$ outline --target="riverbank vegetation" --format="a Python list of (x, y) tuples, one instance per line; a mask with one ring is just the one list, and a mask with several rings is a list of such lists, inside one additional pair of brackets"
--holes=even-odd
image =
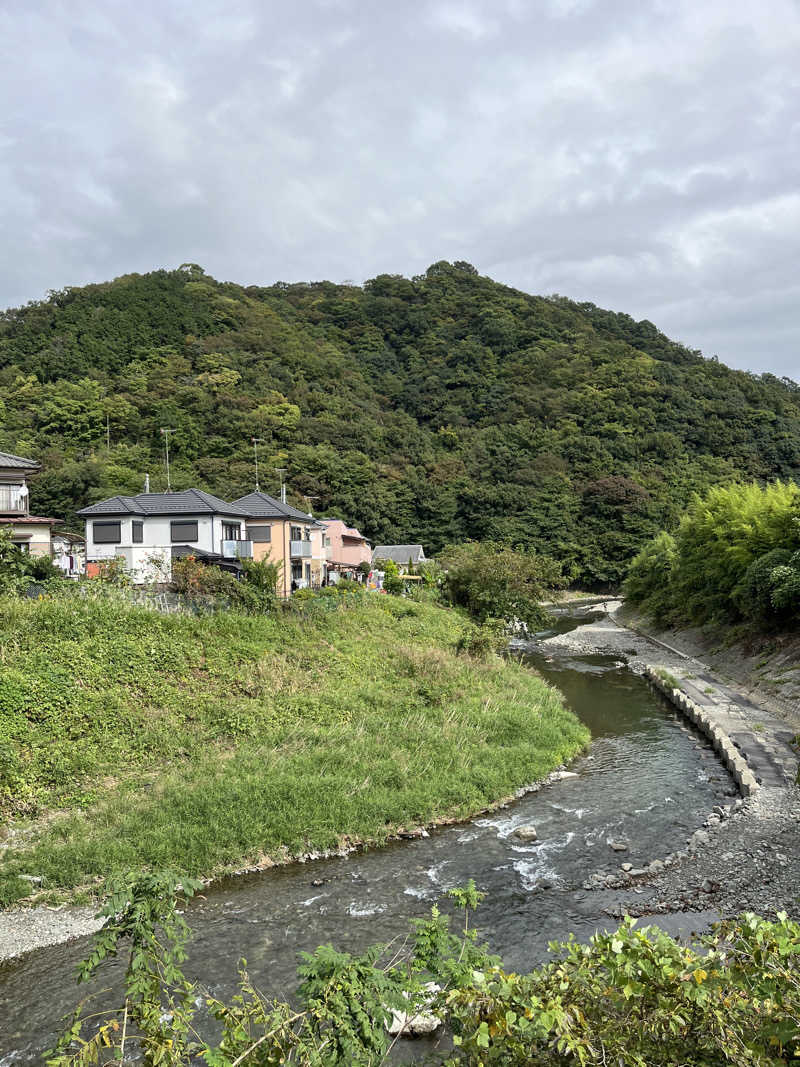
[(300, 599), (265, 616), (226, 611), (211, 615), (161, 614), (130, 603), (122, 592), (96, 584), (93, 593), (71, 589), (37, 600), (0, 599), (0, 814), (7, 846), (0, 851), (0, 900), (7, 903), (30, 893), (32, 877), (41, 893), (97, 886), (114, 870), (171, 867), (193, 876), (284, 860), (311, 850), (334, 849), (355, 841), (382, 843), (400, 829), (473, 814), (542, 776), (586, 745), (588, 732), (562, 704), (559, 695), (527, 668), (492, 655), (479, 657), (458, 651), (472, 625), (458, 612), (432, 604), (357, 592)]
[(624, 587), (626, 598), (643, 609), (660, 625), (738, 625), (757, 631), (800, 631), (800, 489), (796, 483), (776, 481), (766, 485), (753, 483), (714, 488), (703, 496), (696, 496), (684, 514), (674, 534), (662, 532), (633, 559)]
[(154, 491), (164, 489), (162, 426), (171, 426), (172, 484), (181, 489), (195, 484), (229, 500), (253, 489), (252, 435), (261, 439), (262, 479), (285, 467), (292, 502), (303, 508), (307, 493), (322, 515), (340, 515), (376, 543), (422, 542), (428, 555), (466, 540), (489, 540), (526, 547), (559, 560), (586, 589), (619, 584), (635, 552), (662, 528), (672, 529), (692, 492), (744, 478), (800, 477), (800, 387), (790, 381), (736, 371), (668, 339), (653, 324), (557, 296), (535, 296), (498, 284), (465, 263), (438, 262), (414, 279), (384, 274), (360, 286), (322, 281), (264, 287), (217, 282), (194, 264), (52, 293), (42, 301), (0, 313), (0, 450), (41, 458), (44, 468), (31, 485), (32, 508), (75, 524), (77, 508), (118, 493), (140, 493), (148, 471)]
[[(473, 884), (448, 892), (449, 904), (464, 913), (461, 933), (452, 932), (449, 918), (436, 906), (427, 920), (416, 920), (406, 944), (375, 945), (357, 957), (326, 945), (305, 956), (297, 974), (301, 980), (292, 1003), (265, 998), (242, 969), (240, 993), (229, 1002), (205, 993), (181, 972), (189, 930), (179, 910), (174, 877), (159, 873), (145, 878), (127, 878), (116, 884), (102, 914), (108, 919), (79, 975), (89, 980), (110, 955), (127, 958), (123, 1004), (111, 1009), (89, 1002), (79, 1005), (47, 1062), (53, 1067), (77, 1067), (122, 1061), (135, 1049), (147, 1067), (184, 1067), (201, 1061), (213, 1067), (294, 1063), (301, 1067), (380, 1067), (396, 1041), (386, 1032), (394, 1011), (404, 1020), (418, 1013), (449, 1028), (453, 1050), (424, 1058), (454, 1067), (608, 1065), (680, 1067), (780, 1067), (800, 1056), (800, 925), (781, 913), (771, 922), (750, 914), (716, 925), (710, 934), (688, 947), (654, 927), (639, 928), (628, 918), (616, 932), (595, 934), (588, 943), (550, 944), (554, 960), (526, 975), (506, 973), (478, 940), (469, 919), (482, 897)], [(203, 1036), (212, 1017), (222, 1038)]]
[(539, 555), (531, 551), (516, 551), (504, 545), (490, 542), (471, 542), (446, 548), (438, 560), (442, 568), (441, 588), (446, 600), (463, 608), (482, 626), (493, 619), (512, 626), (522, 624), (529, 630), (541, 629), (549, 619), (542, 603), (568, 582), (560, 564), (549, 557)]

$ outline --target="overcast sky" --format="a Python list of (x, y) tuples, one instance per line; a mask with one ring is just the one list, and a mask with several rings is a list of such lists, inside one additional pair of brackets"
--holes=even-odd
[(227, 0), (0, 0), (0, 78), (4, 105), (0, 113), (0, 307), (41, 298), (47, 290), (192, 261), (219, 278), (249, 283), (322, 279), (362, 281), (381, 272), (415, 274), (438, 259), (469, 259), (481, 272), (530, 292), (559, 293), (651, 320), (673, 337), (733, 365), (800, 379), (800, 7), (797, 0)]

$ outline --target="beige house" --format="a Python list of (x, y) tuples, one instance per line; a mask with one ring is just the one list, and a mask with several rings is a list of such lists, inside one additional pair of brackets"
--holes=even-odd
[(63, 520), (31, 515), (27, 479), (40, 471), (40, 464), (33, 460), (11, 454), (0, 452), (0, 529), (10, 529), (13, 542), (24, 552), (34, 556), (52, 556), (52, 528)]
[(318, 588), (327, 577), (325, 524), (306, 513), (259, 490), (232, 502), (247, 515), (245, 538), (252, 543), (253, 560), (267, 559), (278, 565), (277, 591), (279, 596), (288, 597), (293, 590), (300, 588)]

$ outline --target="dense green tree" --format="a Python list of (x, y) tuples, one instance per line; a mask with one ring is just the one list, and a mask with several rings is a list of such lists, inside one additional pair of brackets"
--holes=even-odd
[(172, 482), (178, 489), (196, 483), (228, 499), (253, 488), (252, 436), (260, 437), (261, 487), (278, 491), (274, 467), (286, 467), (291, 501), (356, 523), (376, 542), (418, 542), (433, 554), (449, 543), (489, 539), (556, 557), (576, 580), (602, 587), (617, 584), (636, 552), (662, 528), (674, 529), (692, 494), (743, 479), (800, 478), (800, 387), (788, 380), (737, 372), (667, 339), (652, 324), (559, 297), (530, 296), (481, 277), (469, 263), (439, 261), (415, 279), (385, 273), (359, 287), (325, 282), (246, 287), (216, 281), (194, 264), (51, 293), (47, 299), (0, 313), (0, 450), (35, 455), (45, 468), (32, 487), (33, 507), (76, 524), (75, 510), (108, 494), (140, 490), (148, 473), (154, 490), (165, 488), (161, 426), (172, 426)]
[(658, 622), (702, 624), (713, 622), (739, 622), (743, 620), (762, 628), (800, 628), (800, 487), (794, 483), (778, 481), (762, 486), (755, 483), (716, 487), (701, 497), (696, 495), (681, 519), (674, 537), (664, 531), (642, 548), (631, 564), (624, 586), (627, 598), (645, 608)]

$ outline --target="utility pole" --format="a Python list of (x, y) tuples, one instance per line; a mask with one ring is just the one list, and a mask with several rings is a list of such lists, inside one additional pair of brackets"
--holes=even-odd
[(175, 432), (175, 428), (166, 428), (162, 427), (160, 431), (165, 439), (166, 472), (167, 478), (167, 493), (171, 493), (170, 467), (169, 452), (169, 435)]
[(110, 417), (107, 411), (106, 418), (106, 431), (107, 451), (110, 452)]
[(313, 515), (311, 508), (312, 502), (316, 501), (320, 498), (316, 495), (310, 495), (304, 494), (304, 499), (306, 502), (309, 515)]
[(279, 475), (281, 485), (280, 496), (281, 502), (285, 503), (286, 501), (285, 476), (288, 470), (287, 468), (275, 468), (275, 472)]
[(258, 444), (263, 442), (262, 438), (253, 436), (251, 439), (254, 447), (255, 465), (255, 491), (259, 492), (260, 490), (258, 474)]

